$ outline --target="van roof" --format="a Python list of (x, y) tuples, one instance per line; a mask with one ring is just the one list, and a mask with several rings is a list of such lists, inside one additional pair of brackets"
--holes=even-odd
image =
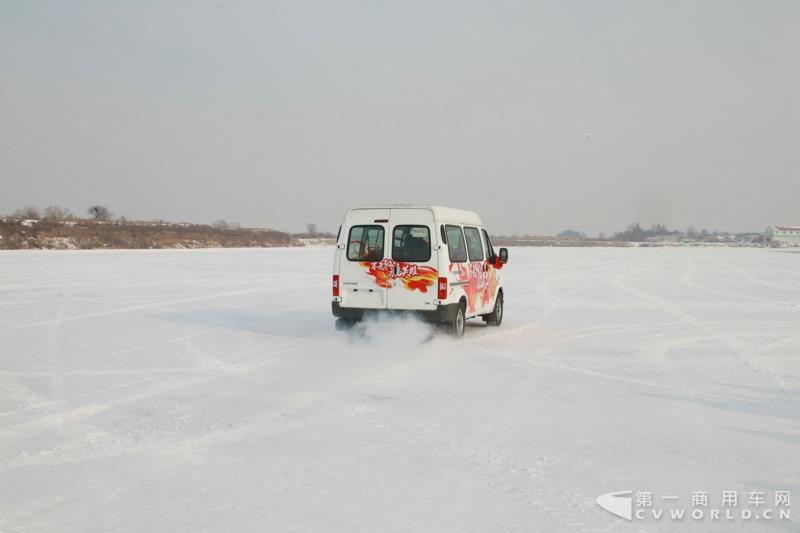
[(438, 222), (447, 222), (482, 226), (481, 218), (475, 212), (447, 207), (431, 205), (397, 204), (389, 204), (385, 205), (373, 205), (356, 207), (349, 210), (348, 215), (351, 211), (358, 210), (381, 209), (423, 209), (431, 211)]

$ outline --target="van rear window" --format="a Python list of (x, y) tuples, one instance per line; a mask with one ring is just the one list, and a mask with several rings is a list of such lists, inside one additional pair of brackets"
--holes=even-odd
[(459, 226), (451, 225), (446, 225), (446, 232), (449, 256), (450, 261), (454, 263), (459, 262), (466, 262), (467, 258), (467, 251), (464, 240), (463, 232)]
[(350, 228), (347, 249), (347, 258), (351, 261), (382, 261), (384, 254), (384, 227), (377, 225), (358, 225)]
[(430, 260), (431, 256), (430, 231), (427, 226), (413, 225), (397, 225), (393, 231), (392, 259), (396, 261), (411, 262), (425, 262)]

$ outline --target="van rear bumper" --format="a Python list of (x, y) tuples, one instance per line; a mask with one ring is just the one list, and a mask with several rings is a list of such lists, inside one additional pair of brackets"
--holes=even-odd
[(434, 310), (429, 311), (417, 310), (383, 309), (371, 309), (348, 307), (342, 307), (338, 301), (332, 301), (332, 313), (334, 317), (357, 320), (363, 319), (365, 316), (382, 314), (386, 313), (407, 314), (412, 314), (428, 322), (451, 322), (455, 317), (459, 303), (440, 305)]

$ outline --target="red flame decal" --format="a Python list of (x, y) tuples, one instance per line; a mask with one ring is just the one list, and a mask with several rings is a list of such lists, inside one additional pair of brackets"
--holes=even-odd
[(391, 259), (386, 259), (376, 262), (364, 262), (360, 263), (362, 267), (367, 269), (366, 273), (373, 277), (378, 285), (385, 288), (392, 288), (394, 285), (392, 280), (399, 279), (407, 290), (418, 290), (423, 293), (427, 293), (428, 289), (437, 281), (438, 273), (436, 269), (428, 266), (422, 266), (412, 263), (395, 261)]

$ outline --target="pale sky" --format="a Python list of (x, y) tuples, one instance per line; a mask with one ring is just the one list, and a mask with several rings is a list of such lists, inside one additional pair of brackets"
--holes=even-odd
[(0, 0), (0, 214), (25, 205), (64, 205), (79, 213), (98, 202), (129, 218), (208, 222), (221, 218), (251, 226), (300, 231), (309, 221), (334, 232), (347, 207), (373, 203), (432, 203), (477, 210), (491, 232), (551, 234), (571, 227), (591, 234), (620, 230), (633, 221), (734, 231), (761, 230), (769, 224), (800, 224), (800, 1), (465, 2), (61, 1)]

